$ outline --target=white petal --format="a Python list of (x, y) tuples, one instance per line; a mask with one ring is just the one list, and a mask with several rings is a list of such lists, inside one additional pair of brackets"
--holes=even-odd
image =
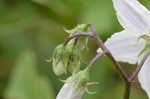
[(84, 91), (76, 90), (75, 89), (74, 84), (72, 83), (65, 83), (63, 87), (61, 89), (56, 98), (57, 99), (81, 99), (82, 95), (83, 97)]
[(150, 99), (150, 55), (146, 60), (146, 61), (143, 66), (138, 76), (138, 78), (142, 87), (146, 92), (148, 94), (149, 98)]
[(139, 54), (142, 50), (144, 48), (145, 44), (144, 40), (139, 40), (138, 35), (135, 34), (137, 33), (130, 33), (129, 31), (125, 30), (124, 31), (117, 33), (116, 33), (109, 38), (105, 43), (105, 45), (109, 50), (114, 57), (117, 61), (126, 62), (131, 63), (129, 64), (134, 64), (138, 61), (139, 55)]
[(125, 29), (129, 29), (135, 31), (133, 32), (138, 31), (138, 33), (147, 33), (149, 31), (150, 27), (150, 12), (137, 0), (113, 0), (113, 2), (115, 9), (117, 13), (118, 19), (120, 23)]

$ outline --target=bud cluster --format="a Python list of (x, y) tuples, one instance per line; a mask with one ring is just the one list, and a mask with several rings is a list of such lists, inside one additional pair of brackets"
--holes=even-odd
[[(81, 52), (86, 45), (85, 43), (82, 43), (82, 45), (76, 44), (77, 40), (76, 42), (76, 39), (73, 39), (69, 41), (66, 45), (62, 44), (59, 45), (55, 48), (52, 59), (53, 70), (56, 75), (61, 75), (68, 72), (74, 73), (79, 71), (81, 62)], [(70, 36), (76, 33), (81, 32), (86, 32), (87, 30), (87, 25), (83, 24), (82, 24), (80, 25), (79, 25), (75, 28), (71, 30), (65, 30), (69, 35)]]
[[(88, 39), (87, 38), (82, 40), (76, 39), (76, 38), (71, 40), (66, 44), (61, 44), (56, 47), (53, 54), (52, 59), (52, 64), (54, 73), (59, 76), (68, 73), (69, 71), (72, 75), (65, 80), (65, 84), (64, 85), (57, 96), (56, 99), (80, 99), (85, 91), (87, 91), (88, 93), (87, 86), (92, 84), (89, 81), (89, 69), (87, 66), (84, 70), (80, 70), (81, 62), (82, 51), (85, 51), (85, 48), (87, 48), (87, 43)], [(71, 30), (65, 30), (69, 35), (69, 37), (76, 33), (84, 32), (84, 33), (88, 32), (88, 25), (84, 24), (80, 24), (82, 25), (79, 25), (73, 29)], [(78, 41), (80, 41), (79, 45), (78, 42)]]

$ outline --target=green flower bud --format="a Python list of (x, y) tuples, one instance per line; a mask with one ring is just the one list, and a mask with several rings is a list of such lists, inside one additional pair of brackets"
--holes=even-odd
[[(87, 38), (83, 40), (82, 41), (81, 39), (79, 44), (76, 43), (75, 39), (70, 40), (65, 46), (62, 44), (57, 47), (54, 52), (52, 60), (53, 70), (56, 75), (61, 75), (67, 72), (69, 72), (74, 73), (79, 71), (80, 67), (81, 51), (83, 51), (83, 48), (87, 48), (87, 43), (88, 39)], [(88, 26), (85, 24), (80, 24), (82, 25), (77, 25), (74, 29), (70, 30), (64, 30), (71, 35), (68, 36), (70, 36), (75, 33), (80, 32), (86, 32), (88, 30)]]
[(74, 88), (74, 84), (76, 83), (65, 83), (60, 90), (56, 98), (57, 99), (81, 99), (85, 92), (84, 90), (77, 90)]
[(67, 79), (67, 82), (74, 82), (75, 84), (74, 83), (74, 88), (77, 90), (85, 90), (85, 88), (86, 88), (89, 81), (89, 70), (87, 67), (86, 69), (81, 71), (77, 73), (72, 75), (71, 77)]
[(63, 49), (64, 51), (63, 45), (60, 45), (56, 47), (53, 54), (52, 58), (52, 62), (53, 70), (56, 75), (61, 75), (66, 72), (65, 65), (64, 66), (65, 62), (63, 60), (63, 54), (62, 56), (63, 52)]
[(96, 82), (89, 82), (89, 68), (87, 68), (83, 70), (75, 74), (74, 74), (65, 81), (65, 83), (59, 92), (56, 98), (57, 99), (81, 99), (85, 92), (92, 93), (90, 92), (89, 92), (87, 87), (90, 85), (97, 84)]
[(78, 25), (74, 28), (70, 30), (64, 29), (64, 31), (70, 34), (72, 34), (80, 32), (87, 32), (88, 28), (87, 24), (80, 24)]
[(86, 90), (84, 89), (86, 89), (86, 85), (89, 80), (89, 73), (87, 69), (86, 69), (82, 71), (81, 71), (76, 74), (73, 75), (66, 80), (66, 82), (61, 89), (56, 98), (57, 99), (81, 99), (84, 94)]
[[(78, 25), (74, 28), (70, 30), (64, 29), (64, 31), (68, 33), (69, 35), (70, 33), (69, 37), (70, 36), (76, 33), (83, 32), (89, 32), (88, 27), (88, 25), (86, 24), (80, 24)], [(88, 42), (88, 38), (84, 38), (86, 39), (79, 40), (81, 41), (80, 44), (80, 45), (77, 46), (82, 50), (86, 48), (88, 49), (87, 44)]]
[(71, 41), (66, 45), (65, 50), (66, 48), (65, 53), (66, 54), (65, 57), (67, 61), (68, 59), (67, 65), (68, 66), (66, 66), (68, 71), (74, 73), (72, 72), (77, 72), (79, 70), (80, 66), (80, 48), (79, 50), (78, 46), (74, 45), (74, 41), (73, 40)]
[(75, 46), (73, 41), (70, 42), (65, 46), (62, 44), (57, 47), (54, 52), (52, 60), (53, 70), (56, 75), (61, 75), (67, 72), (72, 72), (70, 73), (77, 72), (80, 68), (80, 58), (79, 54), (80, 56), (77, 46)]

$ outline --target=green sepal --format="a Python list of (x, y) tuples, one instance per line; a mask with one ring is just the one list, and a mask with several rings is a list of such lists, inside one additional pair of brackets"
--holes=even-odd
[(143, 34), (145, 35), (141, 35), (140, 38), (142, 38), (147, 41), (150, 40), (150, 35), (148, 34)]
[(95, 92), (89, 91), (89, 90), (86, 86), (85, 91), (87, 93), (92, 95), (97, 93), (94, 91)]
[(74, 83), (74, 89), (77, 91), (84, 91), (88, 93), (89, 94), (94, 94), (97, 92), (93, 92), (89, 91), (88, 86), (92, 85), (99, 84), (98, 82), (90, 82), (89, 72), (90, 68), (87, 68), (79, 72), (74, 74), (65, 81), (67, 83)]
[[(78, 24), (76, 27), (70, 30), (69, 30), (65, 28), (64, 27), (64, 31), (68, 33), (69, 35), (70, 33), (69, 37), (70, 36), (77, 33), (83, 32), (87, 33), (85, 32), (89, 32), (88, 25), (86, 24)], [(86, 39), (80, 40), (80, 45), (78, 46), (82, 49), (84, 49), (88, 50), (88, 45), (87, 47), (88, 42), (88, 38), (84, 38)]]
[(141, 55), (145, 52), (150, 51), (150, 34), (145, 34), (139, 37), (143, 39), (144, 39), (146, 43), (144, 48), (140, 53), (139, 55)]
[(67, 33), (72, 35), (73, 34), (80, 32), (87, 32), (88, 28), (87, 24), (80, 24), (78, 25), (74, 28), (70, 30), (69, 30), (65, 28), (64, 29), (65, 33), (66, 31)]

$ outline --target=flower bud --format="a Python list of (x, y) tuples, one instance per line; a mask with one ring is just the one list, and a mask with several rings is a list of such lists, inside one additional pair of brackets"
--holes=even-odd
[[(76, 27), (70, 30), (66, 29), (63, 30), (68, 33), (69, 34), (71, 34), (68, 36), (71, 36), (76, 33), (84, 32), (86, 32), (84, 33), (89, 32), (88, 27), (88, 25), (86, 24), (78, 24)], [(81, 40), (80, 38), (80, 44), (79, 42), (78, 49), (79, 47), (81, 51), (82, 50), (86, 48), (88, 49), (87, 45), (88, 41), (88, 38), (85, 38)]]
[(72, 34), (80, 32), (87, 32), (88, 28), (87, 24), (80, 24), (78, 25), (74, 28), (70, 30), (64, 29), (64, 31), (70, 34)]
[(88, 69), (84, 69), (86, 70), (81, 71), (76, 74), (73, 75), (67, 79), (65, 84), (64, 85), (61, 89), (56, 98), (57, 99), (82, 99), (80, 98), (84, 95), (86, 87), (87, 87), (87, 83), (89, 80), (89, 73)]
[(66, 64), (64, 60), (63, 59), (63, 55), (62, 55), (64, 50), (63, 45), (59, 45), (55, 48), (52, 58), (52, 62), (53, 70), (56, 75), (60, 75), (64, 73), (65, 71), (66, 73), (65, 64)]
[(76, 48), (76, 47), (73, 43), (73, 41), (70, 42), (65, 46), (62, 44), (57, 47), (54, 52), (52, 60), (53, 70), (56, 75), (61, 75), (67, 72), (72, 72), (70, 73), (77, 72), (79, 70), (80, 66), (80, 59), (78, 48)]
[[(83, 48), (87, 48), (87, 43), (88, 39), (87, 38), (83, 40), (78, 44), (77, 44), (75, 39), (70, 40), (65, 46), (62, 44), (61, 44), (57, 47), (56, 48), (54, 52), (52, 60), (53, 70), (56, 75), (61, 75), (67, 72), (69, 72), (74, 73), (79, 71), (80, 67), (81, 51), (83, 51)], [(80, 24), (82, 25), (77, 25), (74, 29), (70, 30), (65, 30), (65, 31), (70, 34), (68, 35), (70, 36), (75, 33), (80, 32), (86, 32), (88, 30), (88, 26), (85, 24)]]
[(74, 85), (74, 83), (65, 83), (63, 87), (61, 89), (56, 98), (57, 99), (81, 99), (82, 95), (83, 97), (84, 91), (83, 89), (83, 91), (79, 91), (75, 90)]

